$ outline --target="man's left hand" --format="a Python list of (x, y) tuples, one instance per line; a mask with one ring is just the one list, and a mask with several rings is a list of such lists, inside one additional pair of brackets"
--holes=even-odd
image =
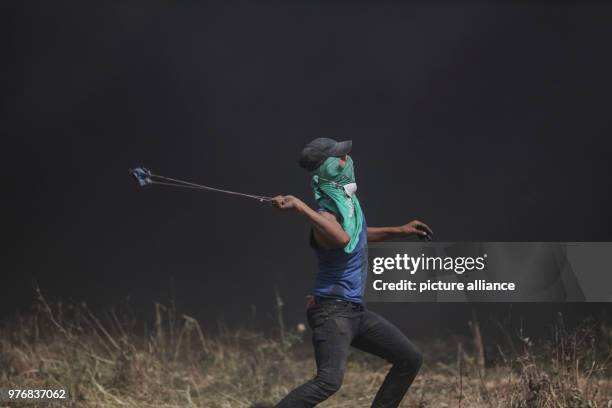
[(422, 240), (430, 241), (433, 236), (433, 231), (425, 223), (415, 220), (399, 227), (402, 234), (407, 236), (416, 235)]

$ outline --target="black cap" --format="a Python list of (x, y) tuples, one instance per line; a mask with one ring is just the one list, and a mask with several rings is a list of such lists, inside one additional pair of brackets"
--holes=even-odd
[(350, 140), (338, 142), (329, 138), (318, 138), (313, 140), (305, 146), (301, 152), (299, 160), (299, 166), (309, 171), (312, 171), (319, 167), (328, 157), (339, 157), (349, 153), (351, 151), (352, 141)]

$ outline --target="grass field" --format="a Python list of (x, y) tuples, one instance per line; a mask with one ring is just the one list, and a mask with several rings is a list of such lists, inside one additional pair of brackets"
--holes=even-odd
[[(102, 407), (201, 407), (218, 408), (249, 407), (255, 402), (275, 403), (290, 390), (314, 375), (315, 367), (309, 342), (309, 332), (287, 329), (277, 335), (264, 335), (249, 331), (223, 330), (213, 336), (203, 332), (197, 321), (156, 303), (154, 319), (148, 326), (112, 311), (99, 318), (83, 305), (66, 307), (48, 304), (41, 296), (31, 315), (16, 318), (4, 323), (0, 331), (0, 388), (67, 388), (71, 400), (59, 405), (40, 404), (39, 406)], [(533, 345), (529, 339), (508, 339), (508, 344), (497, 346), (494, 355), (485, 358), (476, 323), (472, 322), (474, 336), (417, 343), (425, 354), (425, 364), (401, 407), (607, 407), (612, 407), (611, 350), (612, 329), (586, 325), (570, 333), (560, 329), (546, 342)], [(342, 389), (320, 407), (368, 407), (389, 366), (382, 360), (356, 351), (350, 356)], [(11, 403), (11, 407), (35, 407), (31, 402)]]

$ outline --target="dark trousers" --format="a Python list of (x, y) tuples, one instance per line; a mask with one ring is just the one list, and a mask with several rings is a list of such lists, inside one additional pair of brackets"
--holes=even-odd
[(313, 342), (318, 372), (314, 378), (295, 389), (275, 407), (280, 408), (300, 408), (313, 407), (328, 398), (341, 387), (350, 346), (378, 356), (390, 362), (392, 366), (377, 394), (372, 404), (372, 408), (393, 408), (398, 406), (414, 379), (422, 363), (422, 355), (400, 330), (382, 317), (360, 305), (334, 300), (328, 300), (310, 307), (307, 311), (308, 322), (313, 332)]

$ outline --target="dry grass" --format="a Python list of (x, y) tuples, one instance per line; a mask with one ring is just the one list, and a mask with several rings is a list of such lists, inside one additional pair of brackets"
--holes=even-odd
[[(177, 316), (174, 309), (155, 304), (155, 320), (150, 330), (136, 330), (136, 322), (111, 311), (103, 322), (84, 305), (62, 308), (60, 304), (51, 306), (40, 296), (34, 314), (4, 324), (0, 332), (0, 383), (4, 387), (37, 388), (66, 387), (72, 400), (64, 406), (83, 407), (200, 407), (214, 408), (249, 407), (255, 401), (274, 402), (314, 374), (315, 366), (306, 336), (290, 330), (283, 333), (284, 340), (247, 331), (225, 331), (214, 336), (203, 333), (197, 321), (187, 316)], [(522, 339), (517, 346), (507, 346), (505, 353), (499, 348), (497, 365), (487, 364), (486, 371), (481, 366), (476, 348), (453, 339), (428, 344), (425, 350), (425, 364), (401, 407), (580, 407), (612, 407), (612, 386), (606, 364), (610, 363), (610, 332), (582, 328), (569, 334), (559, 329), (554, 338), (536, 353), (529, 339)], [(388, 368), (384, 361), (355, 351), (349, 360), (343, 388), (320, 407), (368, 407)], [(451, 361), (440, 360), (437, 356), (453, 356)], [(10, 405), (33, 407), (31, 403)]]

